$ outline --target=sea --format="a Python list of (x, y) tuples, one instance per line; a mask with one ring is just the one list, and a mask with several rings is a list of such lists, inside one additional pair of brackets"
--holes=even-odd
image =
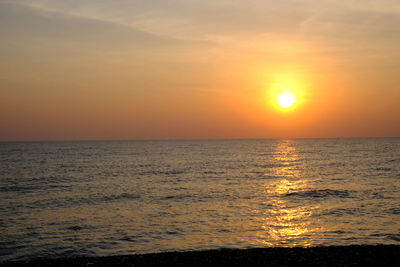
[(240, 140), (126, 141), (26, 142), (0, 142), (0, 261), (83, 256), (100, 256), (228, 248), (338, 246), (351, 245), (400, 244), (400, 138), (351, 139)]

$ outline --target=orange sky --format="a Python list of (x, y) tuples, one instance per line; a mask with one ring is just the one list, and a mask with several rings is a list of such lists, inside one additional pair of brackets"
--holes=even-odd
[[(0, 1), (0, 141), (23, 140), (170, 139), (233, 138), (382, 137), (400, 136), (400, 23), (400, 1), (393, 0), (374, 1), (370, 0), (340, 1), (319, 1), (305, 0), (263, 1), (259, 0), (241, 1), (122, 1), (70, 1), (52, 0), (28, 1), (22, 0)], [(283, 89), (292, 91), (296, 97), (296, 104), (286, 111), (276, 106), (277, 92)]]

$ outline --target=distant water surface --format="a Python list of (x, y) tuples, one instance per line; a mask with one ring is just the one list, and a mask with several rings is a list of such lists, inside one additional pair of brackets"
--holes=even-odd
[(0, 143), (0, 261), (44, 257), (57, 257), (81, 255), (97, 256), (182, 250), (195, 250), (227, 247), (312, 246), (364, 244), (400, 244), (400, 139), (396, 138), (378, 139), (310, 139), (288, 140), (188, 141), (42, 142)]

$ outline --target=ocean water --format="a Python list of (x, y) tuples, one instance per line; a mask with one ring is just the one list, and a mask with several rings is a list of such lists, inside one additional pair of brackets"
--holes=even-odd
[(9, 260), (85, 255), (98, 256), (167, 251), (283, 246), (317, 246), (363, 244), (400, 244), (400, 138), (381, 139), (306, 139), (284, 140), (170, 141), (49, 142), (9, 142), (0, 144), (0, 261)]

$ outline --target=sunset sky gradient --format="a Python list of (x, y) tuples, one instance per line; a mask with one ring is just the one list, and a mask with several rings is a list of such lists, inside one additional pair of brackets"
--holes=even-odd
[[(261, 138), (370, 137), (400, 137), (400, 0), (360, 0), (344, 1), (290, 0), (276, 1), (254, 0), (239, 1), (191, 0), (96, 1), (80, 0), (22, 0), (0, 1), (0, 141), (27, 140), (81, 140)], [(279, 109), (275, 95), (283, 89), (292, 91), (296, 97), (296, 104), (288, 110)]]

